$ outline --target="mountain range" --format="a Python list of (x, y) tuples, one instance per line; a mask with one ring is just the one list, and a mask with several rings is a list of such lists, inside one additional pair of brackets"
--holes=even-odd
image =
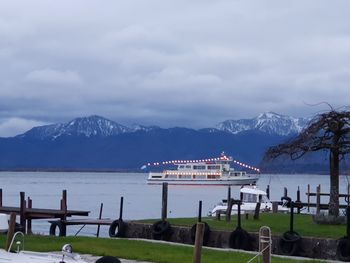
[[(307, 124), (309, 120), (304, 118), (295, 118), (270, 112), (268, 112), (251, 119), (229, 120), (219, 123), (214, 127), (198, 129), (183, 128), (177, 127), (167, 129), (156, 126), (149, 126), (135, 125), (129, 127), (99, 116), (93, 116), (78, 118), (66, 123), (48, 125), (35, 127), (24, 133), (10, 138), (0, 138), (0, 170), (41, 170), (46, 169), (69, 170), (137, 170), (144, 164), (150, 162), (180, 159), (199, 159), (219, 156), (222, 151), (240, 161), (253, 165), (260, 165), (263, 154), (269, 147), (282, 142), (298, 134)], [(313, 166), (319, 168), (320, 162), (312, 162)], [(299, 161), (299, 166), (305, 168), (305, 163)], [(291, 169), (295, 171), (297, 166), (292, 165)]]

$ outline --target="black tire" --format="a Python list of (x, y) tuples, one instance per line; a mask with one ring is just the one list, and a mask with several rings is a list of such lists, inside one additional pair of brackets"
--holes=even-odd
[(56, 236), (56, 228), (58, 228), (58, 236), (66, 236), (66, 226), (60, 221), (54, 221), (56, 222), (52, 222), (50, 227), (49, 234), (53, 236)]
[(161, 239), (169, 239), (172, 232), (170, 223), (164, 220), (161, 220), (156, 222), (152, 225), (152, 234), (153, 238), (158, 240)]
[(121, 219), (117, 219), (119, 220), (114, 220), (111, 224), (109, 228), (109, 236), (112, 237), (125, 237), (125, 235), (127, 224)]
[(235, 249), (252, 250), (253, 246), (252, 242), (252, 238), (249, 234), (248, 232), (241, 228), (238, 228), (238, 227), (230, 234), (229, 241), (229, 245), (230, 247)]
[(347, 237), (342, 237), (338, 242), (337, 249), (336, 253), (339, 260), (344, 261), (350, 261), (350, 239)]
[(288, 231), (283, 234), (279, 241), (279, 247), (281, 251), (282, 254), (290, 256), (298, 255), (298, 254), (300, 251), (300, 247), (301, 239), (300, 235), (296, 232), (293, 231), (293, 232)]
[(118, 258), (110, 256), (104, 256), (100, 258), (96, 261), (94, 262), (97, 263), (121, 263), (121, 262)]
[[(209, 225), (205, 222), (203, 222), (204, 224), (204, 230), (203, 241), (203, 245), (206, 245), (208, 243), (210, 234), (210, 229)], [(193, 242), (194, 244), (196, 235), (196, 230), (197, 224), (194, 224), (191, 228), (190, 232), (192, 244)]]

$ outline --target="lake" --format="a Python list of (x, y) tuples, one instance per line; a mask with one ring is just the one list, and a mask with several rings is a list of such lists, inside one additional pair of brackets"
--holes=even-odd
[[(100, 206), (103, 202), (103, 217), (118, 218), (119, 214), (120, 197), (124, 196), (124, 204), (123, 219), (161, 218), (161, 201), (162, 189), (161, 185), (146, 185), (147, 174), (139, 173), (99, 173), (77, 172), (0, 172), (0, 186), (3, 190), (3, 206), (19, 206), (19, 193), (22, 191), (26, 193), (26, 199), (29, 195), (33, 201), (33, 208), (59, 208), (63, 189), (67, 190), (68, 209), (77, 210), (91, 210), (90, 217), (98, 217)], [(168, 192), (168, 217), (197, 217), (199, 199), (203, 201), (203, 216), (207, 214), (216, 203), (227, 197), (227, 186), (184, 186), (169, 185)], [(288, 195), (294, 199), (299, 185), (301, 193), (301, 200), (306, 201), (307, 184), (310, 184), (312, 193), (316, 191), (316, 186), (320, 183), (322, 192), (329, 192), (329, 175), (299, 174), (282, 174), (276, 175), (262, 174), (258, 182), (259, 189), (265, 190), (267, 185), (270, 184), (270, 200), (279, 200), (283, 194), (283, 188), (288, 186)], [(46, 220), (33, 220), (33, 232), (48, 234), (49, 224)], [(340, 176), (340, 193), (346, 193), (350, 178), (346, 176)], [(96, 231), (96, 227), (90, 226), (83, 229), (80, 235), (93, 235)], [(231, 188), (233, 198), (239, 198), (239, 185)], [(68, 226), (68, 234), (73, 235), (80, 227), (78, 226)], [(109, 228), (101, 226), (102, 235), (106, 236)], [(322, 202), (327, 202), (327, 198), (323, 197)]]

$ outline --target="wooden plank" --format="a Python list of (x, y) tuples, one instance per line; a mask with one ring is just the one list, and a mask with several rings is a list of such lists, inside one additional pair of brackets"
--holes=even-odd
[[(109, 225), (115, 220), (113, 219), (105, 218), (107, 219), (77, 219), (61, 220), (61, 222), (65, 225)], [(51, 220), (48, 222), (53, 223), (51, 222), (56, 222), (56, 220)]]

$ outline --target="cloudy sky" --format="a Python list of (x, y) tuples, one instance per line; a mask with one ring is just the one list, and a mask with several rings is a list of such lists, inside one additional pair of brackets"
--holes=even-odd
[(262, 112), (270, 111), (298, 117), (311, 115), (328, 108), (324, 104), (319, 106), (309, 106), (326, 101), (335, 108), (350, 105), (350, 1), (316, 1), (206, 0), (150, 0), (144, 1), (122, 0), (41, 0), (3, 0), (0, 5), (0, 136), (12, 136), (37, 125), (68, 121), (74, 118), (97, 114), (126, 125), (136, 123), (166, 127), (183, 126), (196, 128), (212, 127), (225, 119), (251, 118)]

